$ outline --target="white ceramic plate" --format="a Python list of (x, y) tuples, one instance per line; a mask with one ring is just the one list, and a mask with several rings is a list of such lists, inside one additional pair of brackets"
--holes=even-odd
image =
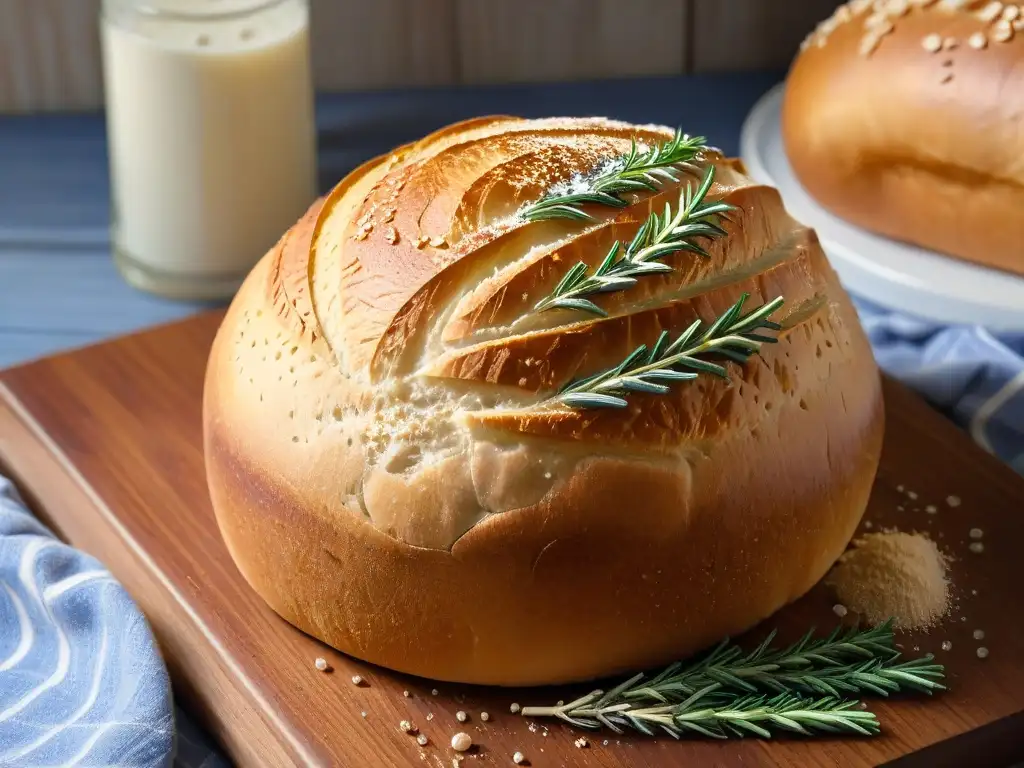
[(741, 136), (741, 156), (753, 178), (778, 189), (788, 210), (798, 220), (816, 230), (825, 252), (844, 285), (852, 292), (880, 305), (946, 324), (977, 324), (996, 331), (1024, 331), (1024, 278), (950, 258), (940, 254), (873, 234), (839, 219), (821, 207), (808, 195), (794, 175), (785, 153), (781, 133), (781, 112), (784, 84), (780, 84), (763, 96), (754, 107), (744, 124)]

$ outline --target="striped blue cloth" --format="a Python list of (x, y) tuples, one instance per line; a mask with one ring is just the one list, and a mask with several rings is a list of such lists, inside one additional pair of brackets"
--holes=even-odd
[(859, 298), (856, 302), (861, 321), (868, 334), (878, 363), (887, 372), (918, 392), (935, 407), (968, 432), (978, 445), (1001, 459), (1020, 474), (1024, 476), (1024, 333), (994, 334), (979, 326), (943, 326), (888, 310)]
[(176, 730), (169, 677), (147, 622), (125, 590), (97, 560), (59, 542), (24, 506), (11, 483), (0, 476), (0, 767), (63, 766), (79, 768), (106, 766), (209, 768), (224, 764), (199, 732)]

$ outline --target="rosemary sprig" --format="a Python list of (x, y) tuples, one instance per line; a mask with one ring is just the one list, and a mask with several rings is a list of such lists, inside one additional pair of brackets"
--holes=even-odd
[(846, 694), (871, 693), (883, 696), (905, 690), (928, 693), (945, 688), (939, 681), (944, 677), (944, 666), (934, 663), (931, 655), (901, 662), (894, 646), (891, 621), (878, 627), (862, 630), (853, 628), (842, 634), (839, 628), (825, 638), (814, 640), (811, 631), (795, 644), (779, 649), (771, 649), (774, 631), (755, 649), (747, 653), (728, 641), (722, 643), (705, 657), (690, 665), (673, 664), (646, 682), (640, 673), (608, 693), (627, 701), (665, 703), (681, 700), (701, 689), (717, 683), (721, 690), (746, 694), (762, 692), (798, 692), (836, 697)]
[(699, 318), (672, 342), (668, 343), (669, 334), (664, 330), (651, 349), (642, 344), (615, 367), (582, 379), (569, 382), (548, 401), (576, 408), (611, 407), (622, 408), (628, 405), (623, 396), (630, 392), (665, 394), (670, 390), (663, 382), (669, 383), (697, 378), (698, 373), (709, 373), (727, 378), (727, 371), (723, 366), (697, 357), (712, 353), (740, 363), (746, 362), (750, 356), (759, 350), (762, 343), (774, 343), (776, 339), (757, 333), (761, 329), (782, 330), (780, 325), (767, 319), (785, 302), (779, 297), (746, 314), (740, 314), (749, 295), (745, 294), (702, 333)]
[(808, 736), (819, 734), (853, 734), (867, 736), (879, 734), (880, 728), (875, 714), (859, 708), (859, 702), (828, 697), (813, 699), (785, 693), (770, 698), (758, 695), (721, 696), (716, 683), (678, 703), (635, 708), (631, 703), (605, 703), (594, 700), (600, 692), (559, 707), (525, 707), (520, 712), (525, 716), (555, 716), (577, 727), (592, 729), (606, 727), (619, 734), (631, 729), (651, 736), (660, 730), (676, 738), (686, 735), (697, 735), (720, 739), (751, 735), (766, 739), (779, 731)]
[(564, 218), (587, 221), (593, 218), (581, 209), (582, 205), (590, 203), (618, 207), (628, 205), (619, 195), (629, 192), (657, 190), (662, 183), (679, 181), (679, 171), (697, 172), (691, 162), (706, 145), (705, 137), (690, 137), (677, 130), (673, 139), (642, 152), (634, 139), (629, 153), (600, 169), (592, 175), (567, 184), (559, 185), (540, 200), (523, 209), (520, 214), (528, 221)]
[(534, 311), (538, 312), (553, 309), (565, 309), (585, 311), (604, 317), (608, 314), (585, 296), (621, 290), (634, 286), (641, 275), (671, 272), (673, 268), (658, 261), (671, 253), (686, 251), (707, 257), (708, 253), (694, 241), (699, 237), (713, 238), (727, 234), (715, 220), (736, 209), (725, 202), (704, 202), (714, 180), (714, 166), (709, 166), (702, 181), (696, 190), (688, 183), (682, 192), (675, 214), (667, 202), (663, 215), (653, 212), (629, 243), (615, 242), (593, 275), (588, 275), (588, 266), (582, 260), (569, 270), (551, 294), (536, 304)]
[(842, 698), (843, 694), (871, 693), (883, 696), (903, 690), (931, 693), (943, 689), (944, 666), (932, 663), (932, 655), (900, 662), (890, 621), (875, 628), (836, 630), (824, 638), (814, 639), (812, 631), (787, 648), (773, 649), (774, 632), (747, 654), (727, 640), (693, 664), (674, 663), (646, 682), (641, 672), (607, 691), (597, 690), (569, 702), (552, 707), (524, 707), (520, 713), (532, 717), (556, 717), (581, 728), (607, 727), (619, 733), (630, 728), (652, 736), (657, 729), (678, 737), (691, 733), (717, 738), (751, 734), (767, 738), (774, 729), (803, 734), (848, 732), (870, 735), (879, 732), (875, 715), (856, 707), (858, 702)]

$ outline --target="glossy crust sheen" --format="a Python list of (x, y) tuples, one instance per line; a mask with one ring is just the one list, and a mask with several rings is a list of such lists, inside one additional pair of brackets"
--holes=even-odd
[[(783, 137), (794, 171), (811, 196), (836, 215), (866, 229), (945, 254), (1014, 273), (1024, 273), (1024, 29), (1018, 7), (986, 2), (962, 3), (963, 9), (951, 10), (942, 2), (927, 5), (900, 3), (857, 3), (844, 6), (811, 38), (789, 73), (783, 111)], [(874, 6), (894, 7), (901, 12), (874, 11)], [(888, 29), (892, 31), (878, 36), (870, 30)]]
[[(711, 197), (728, 199), (738, 209), (705, 260), (682, 252), (666, 258), (674, 273), (645, 277), (632, 289), (597, 297), (608, 318), (528, 311), (576, 261), (598, 262), (614, 239), (630, 239), (651, 209), (679, 199), (680, 185), (632, 198), (625, 209), (593, 209), (594, 222), (526, 223), (511, 214), (555, 183), (629, 150), (630, 140), (657, 143), (672, 136), (666, 128), (590, 120), (481, 119), (453, 126), (357, 169), (300, 221), (255, 268), (230, 307), (210, 355), (204, 402), (207, 471), (217, 519), (232, 556), (253, 588), (286, 620), (344, 652), (393, 669), (438, 679), (514, 686), (585, 679), (666, 662), (748, 628), (807, 591), (841, 555), (862, 515), (877, 467), (883, 427), (879, 374), (852, 307), (811, 232), (787, 216), (775, 190), (751, 183), (737, 163), (710, 151), (698, 160), (718, 169)], [(676, 333), (698, 317), (710, 323), (744, 291), (752, 307), (784, 294), (780, 340), (744, 366), (730, 365), (731, 381), (708, 377), (674, 386), (669, 395), (631, 395), (626, 410), (575, 411), (540, 403), (567, 380), (616, 363), (665, 328)]]

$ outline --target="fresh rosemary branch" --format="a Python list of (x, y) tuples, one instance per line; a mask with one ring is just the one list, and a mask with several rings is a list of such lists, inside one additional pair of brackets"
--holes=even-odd
[(605, 166), (589, 177), (558, 186), (539, 201), (526, 207), (520, 214), (528, 221), (564, 218), (586, 221), (592, 218), (580, 208), (589, 203), (623, 208), (627, 203), (619, 196), (628, 192), (656, 191), (662, 182), (678, 182), (680, 170), (697, 172), (691, 162), (706, 145), (705, 137), (690, 137), (677, 131), (673, 139), (641, 153), (634, 139), (628, 154)]
[(534, 311), (565, 309), (585, 311), (604, 317), (607, 313), (586, 297), (592, 294), (622, 290), (634, 286), (639, 277), (647, 274), (671, 272), (673, 268), (658, 261), (671, 253), (685, 250), (706, 257), (708, 253), (693, 241), (701, 237), (711, 238), (727, 234), (715, 220), (736, 209), (722, 201), (706, 203), (705, 199), (714, 179), (714, 166), (709, 166), (701, 183), (695, 190), (688, 183), (682, 193), (675, 214), (667, 203), (663, 215), (653, 212), (629, 243), (615, 242), (593, 275), (588, 275), (588, 267), (582, 260), (569, 270), (551, 294), (536, 304)]
[(785, 303), (781, 296), (746, 314), (740, 314), (749, 295), (745, 294), (701, 334), (701, 320), (696, 321), (672, 342), (668, 343), (669, 334), (664, 330), (651, 349), (642, 344), (615, 367), (583, 379), (571, 381), (549, 400), (575, 408), (611, 407), (622, 408), (628, 405), (623, 396), (630, 392), (665, 394), (670, 390), (664, 383), (695, 379), (700, 371), (727, 378), (727, 371), (723, 366), (697, 357), (712, 353), (740, 363), (746, 362), (749, 357), (760, 349), (761, 343), (774, 343), (776, 339), (756, 333), (761, 329), (781, 330), (781, 326), (767, 318)]
[(944, 666), (934, 663), (931, 655), (901, 662), (894, 647), (891, 622), (863, 631), (853, 628), (841, 634), (839, 628), (825, 638), (814, 640), (810, 632), (796, 643), (781, 649), (771, 649), (774, 631), (756, 648), (747, 654), (726, 640), (704, 658), (688, 666), (677, 662), (646, 682), (639, 674), (612, 691), (624, 700), (667, 703), (680, 700), (709, 685), (717, 683), (722, 690), (744, 693), (793, 691), (838, 697), (844, 694), (871, 693), (883, 696), (905, 690), (929, 693), (943, 689)]
[(727, 640), (693, 664), (674, 663), (648, 681), (640, 672), (606, 692), (597, 690), (570, 702), (552, 707), (527, 707), (520, 710), (524, 716), (557, 717), (576, 726), (588, 728), (634, 729), (649, 734), (659, 729), (677, 737), (689, 732), (719, 738), (750, 733), (765, 737), (775, 728), (809, 735), (816, 732), (878, 733), (878, 723), (871, 713), (855, 708), (856, 702), (841, 698), (846, 694), (869, 693), (883, 696), (900, 691), (932, 692), (943, 688), (944, 667), (932, 662), (932, 655), (901, 662), (894, 643), (891, 621), (877, 627), (866, 629), (835, 630), (825, 638), (813, 639), (813, 631), (788, 647), (773, 649), (774, 632), (748, 654)]
[(774, 732), (785, 732), (808, 736), (819, 734), (853, 734), (867, 736), (878, 734), (880, 730), (876, 715), (859, 707), (859, 702), (828, 697), (813, 699), (785, 693), (770, 698), (756, 695), (738, 696), (721, 696), (713, 685), (694, 693), (683, 702), (638, 708), (628, 703), (602, 704), (586, 697), (566, 705), (551, 708), (527, 707), (520, 711), (525, 716), (555, 716), (577, 727), (592, 729), (606, 727), (617, 733), (632, 729), (651, 736), (660, 730), (676, 738), (686, 735), (697, 735), (720, 739), (750, 735), (770, 739)]

